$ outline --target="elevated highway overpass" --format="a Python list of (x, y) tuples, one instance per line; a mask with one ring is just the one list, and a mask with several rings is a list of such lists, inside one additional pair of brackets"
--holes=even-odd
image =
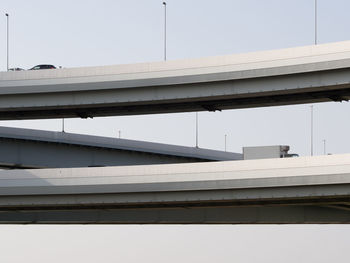
[(350, 96), (350, 41), (294, 48), (206, 58), (124, 65), (15, 72), (0, 72), (0, 120), (80, 117), (84, 118), (101, 116), (146, 114), (197, 111), (211, 111), (253, 107), (348, 100)]
[(341, 155), (241, 161), (230, 161), (210, 163), (175, 164), (93, 168), (38, 169), (30, 170), (0, 170), (0, 223), (35, 224), (63, 224), (88, 223), (100, 224), (104, 223), (123, 224), (135, 223), (146, 224), (165, 224), (169, 223), (192, 224), (221, 224), (318, 223), (350, 223), (350, 154)]
[(68, 133), (64, 132), (57, 132), (5, 127), (0, 127), (0, 168), (14, 169), (35, 168), (56, 168), (89, 167), (116, 166), (125, 165), (165, 164), (176, 163), (185, 163), (232, 160), (239, 160), (243, 159), (243, 154), (192, 147), (181, 146), (124, 139)]

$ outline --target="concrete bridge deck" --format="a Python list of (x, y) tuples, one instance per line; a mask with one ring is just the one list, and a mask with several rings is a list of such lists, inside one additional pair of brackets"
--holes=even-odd
[(166, 144), (124, 139), (68, 133), (64, 132), (57, 132), (5, 127), (0, 127), (0, 168), (16, 169), (25, 168), (60, 168), (83, 167), (95, 167), (129, 165), (163, 164), (178, 163), (188, 163), (214, 161), (239, 160), (243, 158), (243, 154), (215, 150)]
[(230, 161), (205, 163), (135, 166), (92, 168), (80, 168), (0, 171), (0, 223), (114, 223), (121, 224), (130, 223), (153, 224), (176, 223), (186, 224), (213, 223), (223, 224), (310, 223), (350, 223), (350, 154), (341, 155), (241, 161)]
[(350, 41), (336, 43), (233, 55), (195, 59), (110, 66), (30, 71), (0, 73), (0, 120), (80, 117), (84, 118), (101, 116), (146, 114), (197, 111), (207, 111), (304, 103), (348, 100), (350, 96)]

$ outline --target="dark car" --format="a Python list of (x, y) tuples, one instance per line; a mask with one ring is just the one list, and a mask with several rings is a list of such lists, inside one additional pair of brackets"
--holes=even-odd
[(20, 68), (16, 67), (18, 68), (9, 68), (8, 71), (22, 71), (25, 69)]
[(49, 69), (56, 69), (56, 67), (52, 65), (46, 64), (40, 64), (42, 65), (37, 65), (31, 68), (30, 70), (34, 70)]

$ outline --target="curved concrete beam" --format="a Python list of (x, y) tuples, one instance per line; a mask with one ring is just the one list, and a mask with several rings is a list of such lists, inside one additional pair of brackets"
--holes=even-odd
[(210, 163), (117, 167), (25, 170), (0, 171), (0, 223), (44, 223), (80, 224), (85, 223), (115, 223), (122, 224), (129, 223), (156, 224), (173, 223), (190, 224), (215, 223), (219, 224), (296, 223), (350, 223), (350, 154), (342, 155), (273, 159)]
[(77, 117), (85, 118), (99, 116), (141, 114), (194, 111), (206, 110), (211, 111), (229, 109), (314, 102), (348, 100), (350, 96), (350, 41), (286, 49), (197, 59), (110, 66), (15, 72), (0, 72), (0, 119), (15, 119)]

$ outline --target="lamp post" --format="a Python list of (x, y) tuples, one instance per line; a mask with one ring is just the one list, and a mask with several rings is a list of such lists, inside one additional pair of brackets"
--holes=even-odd
[(165, 2), (163, 2), (164, 10), (164, 61), (166, 61), (166, 39), (167, 35), (166, 32), (167, 34), (166, 28), (167, 30), (166, 26), (167, 27), (166, 21), (167, 23), (166, 19), (167, 21), (166, 16), (166, 9), (167, 3)]
[(310, 138), (311, 136), (310, 141), (310, 153), (312, 157), (313, 155), (313, 105), (310, 106), (311, 122), (311, 131)]
[(196, 112), (196, 148), (198, 148), (198, 112)]
[(326, 139), (323, 139), (323, 150), (325, 156), (326, 154)]
[(7, 72), (9, 69), (9, 15), (8, 13), (4, 14), (6, 15), (7, 25)]
[(315, 0), (314, 5), (314, 9), (315, 15), (314, 13), (315, 23), (314, 21), (315, 26), (314, 24), (315, 27), (314, 32), (315, 30), (314, 35), (315, 33), (314, 42), (316, 46), (317, 44), (317, 0)]
[(224, 138), (225, 136), (225, 149), (224, 147), (226, 153), (227, 149), (226, 145), (227, 141), (227, 135), (225, 134)]
[[(317, 45), (317, 0), (314, 0), (314, 33), (314, 44)], [(311, 147), (310, 151), (312, 157), (313, 155), (313, 104), (311, 107), (311, 143)]]

